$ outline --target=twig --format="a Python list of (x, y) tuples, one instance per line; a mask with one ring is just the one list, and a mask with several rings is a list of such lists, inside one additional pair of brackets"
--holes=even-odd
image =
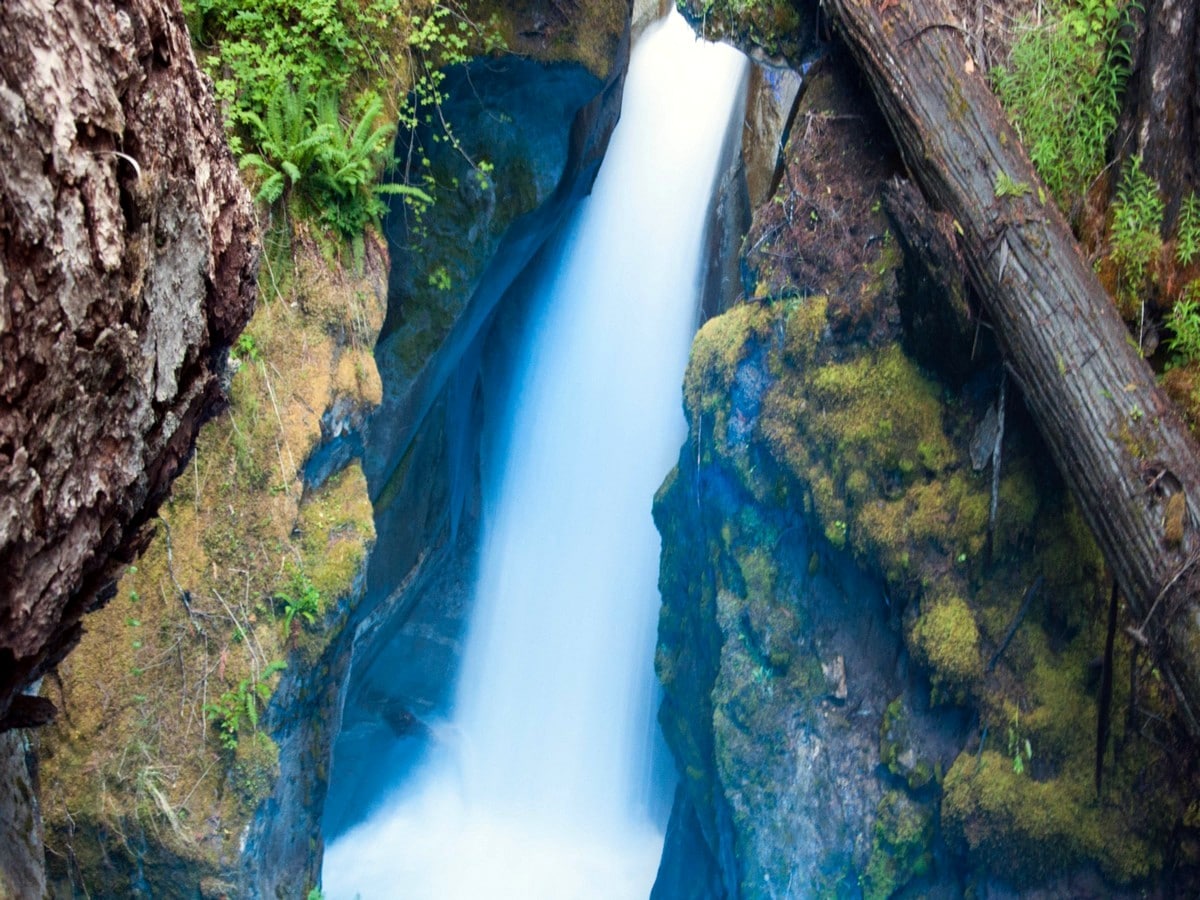
[(1127, 633), (1135, 640), (1148, 647), (1149, 641), (1146, 635), (1146, 630), (1161, 601), (1171, 589), (1185, 573), (1189, 569), (1200, 559), (1200, 550), (1191, 554), (1157, 595), (1152, 605), (1140, 627), (1127, 629)]
[[(236, 616), (229, 605), (218, 591), (214, 587), (212, 592), (225, 608), (236, 629), (241, 632), (244, 636), (248, 635), (247, 631), (239, 622)], [(265, 664), (265, 658), (260, 661), (255, 654), (253, 645), (247, 643), (247, 646), (250, 650), (251, 659), (253, 664), (253, 674), (256, 680), (258, 674), (257, 670), (259, 666)]]
[(947, 22), (936, 22), (923, 26), (910, 35), (899, 42), (900, 47), (915, 40), (924, 34), (929, 31), (943, 28), (957, 31), (969, 40), (971, 36), (967, 30), (958, 25)]
[(1044, 577), (1039, 575), (1027, 589), (1019, 609), (1003, 641), (991, 659), (987, 667), (987, 671), (992, 671), (1000, 658), (1010, 644), (1025, 616), (1033, 599), (1044, 583)]
[(216, 761), (209, 763), (208, 767), (204, 771), (188, 793), (180, 802), (179, 805), (182, 808), (186, 808), (188, 801), (200, 784), (209, 773)]
[(195, 619), (195, 615), (189, 601), (190, 595), (179, 583), (173, 570), (173, 555), (170, 523), (166, 519), (160, 517), (159, 521), (162, 523), (164, 529), (167, 565), (168, 574), (177, 594), (189, 616), (189, 620), (198, 634), (203, 631)]
[[(292, 473), (296, 473), (298, 469), (288, 441), (271, 381), (264, 365), (261, 370), (275, 416), (280, 429), (279, 433), (283, 438), (283, 449), (286, 449)], [(290, 476), (284, 461), (278, 437), (275, 442), (281, 470), (282, 481), (289, 495), (291, 491), (290, 485), (294, 474)]]

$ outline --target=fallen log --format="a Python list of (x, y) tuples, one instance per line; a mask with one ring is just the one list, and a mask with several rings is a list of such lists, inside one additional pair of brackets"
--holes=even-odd
[(968, 38), (941, 0), (824, 0), (822, 5), (868, 79), (911, 172), (932, 205), (952, 218), (969, 278), (995, 328), (1005, 360), (1136, 617), (1131, 633), (1149, 645), (1178, 699), (1182, 719), (1194, 738), (1200, 738), (1200, 536), (1197, 532), (1200, 492), (1200, 451), (1134, 345), (1107, 294), (1083, 256), (1065, 220), (1040, 181), (968, 49)]

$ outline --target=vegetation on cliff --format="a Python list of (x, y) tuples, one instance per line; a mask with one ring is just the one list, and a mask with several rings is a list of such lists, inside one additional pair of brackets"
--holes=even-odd
[[(206, 66), (216, 73), (232, 142), (257, 182), (268, 224), (294, 209), (304, 216), (266, 230), (271, 246), (262, 269), (259, 310), (230, 353), (230, 412), (203, 430), (188, 468), (176, 483), (143, 556), (120, 580), (114, 602), (91, 617), (87, 636), (46, 691), (62, 702), (66, 715), (39, 740), (50, 877), (60, 887), (124, 895), (147, 883), (159, 895), (219, 894), (245, 878), (262, 890), (300, 892), (315, 883), (317, 824), (298, 812), (306, 798), (287, 796), (297, 768), (328, 757), (330, 698), (320, 679), (339, 663), (331, 656), (349, 612), (348, 602), (374, 537), (371, 507), (358, 463), (315, 479), (304, 468), (316, 449), (352, 440), (382, 391), (371, 350), (384, 315), (387, 257), (377, 238), (363, 232), (382, 211), (371, 205), (382, 159), (391, 153), (391, 130), (379, 127), (380, 101), (360, 90), (357, 125), (344, 125), (336, 102), (350, 82), (347, 24), (365, 32), (362, 61), (383, 59), (382, 40), (396, 40), (382, 19), (348, 21), (296, 31), (281, 5), (263, 3), (252, 16), (221, 3), (188, 5)], [(238, 873), (248, 825), (267, 799), (294, 820), (291, 844), (272, 872)], [(357, 273), (330, 265), (326, 235), (356, 243)], [(301, 721), (309, 747), (291, 748), (283, 761), (276, 740), (291, 740)], [(301, 170), (299, 143), (320, 149)], [(311, 86), (313, 91), (287, 111), (278, 106)], [(271, 703), (282, 678), (290, 684), (283, 701)], [(262, 176), (273, 164), (288, 183)], [(344, 185), (350, 190), (341, 206), (330, 202)], [(281, 764), (294, 775), (281, 782)], [(366, 215), (349, 215), (365, 202)], [(317, 17), (319, 3), (303, 10)]]
[[(357, 462), (318, 486), (306, 482), (302, 464), (322, 441), (332, 439), (328, 409), (361, 415), (378, 401), (379, 385), (369, 343), (382, 318), (382, 256), (373, 249), (365, 277), (330, 271), (312, 246), (298, 254), (296, 276), (265, 301), (237, 345), (229, 414), (203, 429), (194, 455), (162, 511), (155, 540), (121, 580), (114, 601), (90, 618), (87, 635), (47, 690), (65, 709), (61, 723), (41, 734), (42, 797), (52, 880), (116, 896), (133, 890), (139, 869), (157, 894), (191, 896), (201, 878), (210, 886), (233, 883), (244, 827), (258, 807), (275, 789), (281, 761), (272, 736), (285, 723), (268, 705), (281, 676), (302, 682), (321, 677), (323, 652), (347, 619), (346, 603), (375, 533), (364, 480)], [(297, 892), (316, 876), (303, 857), (289, 875)], [(290, 716), (327, 716), (331, 711), (311, 702), (291, 709)]]
[[(877, 783), (875, 807), (861, 815), (878, 826), (872, 844), (855, 848), (821, 890), (855, 876), (870, 896), (886, 896), (914, 879), (954, 877), (929, 867), (930, 842), (943, 841), (974, 870), (959, 887), (997, 877), (1026, 888), (1096, 865), (1115, 886), (1159, 876), (1169, 854), (1184, 869), (1197, 863), (1185, 834), (1196, 792), (1186, 746), (1165, 722), (1171, 701), (1152, 664), (1127, 635), (1118, 635), (1112, 665), (1111, 729), (1105, 739), (1102, 788), (1095, 781), (1100, 671), (1107, 629), (1108, 578), (1103, 560), (1018, 402), (1009, 395), (1000, 476), (992, 482), (993, 446), (985, 420), (995, 416), (998, 376), (994, 346), (972, 321), (944, 313), (950, 340), (978, 351), (974, 375), (941, 378), (913, 360), (953, 357), (949, 347), (922, 345), (935, 332), (900, 332), (915, 262), (902, 253), (877, 191), (891, 164), (878, 121), (827, 71), (811, 83), (795, 126), (780, 191), (756, 217), (746, 261), (756, 280), (751, 298), (705, 326), (695, 341), (685, 392), (694, 443), (680, 457), (689, 472), (672, 482), (673, 516), (700, 516), (706, 537), (690, 538), (716, 583), (719, 660), (711, 673), (684, 668), (677, 654), (682, 634), (699, 629), (676, 619), (715, 616), (703, 606), (686, 609), (671, 594), (695, 560), (664, 551), (664, 613), (658, 665), (668, 692), (663, 721), (676, 753), (695, 770), (696, 806), (720, 827), (722, 803), (734, 804), (733, 828), (745, 896), (781, 895), (749, 867), (770, 865), (783, 846), (754, 836), (757, 825), (799, 802), (800, 777), (776, 785), (762, 756), (742, 756), (739, 770), (721, 756), (729, 746), (790, 744), (795, 767), (804, 756), (795, 723), (809, 720), (812, 733), (836, 726), (838, 715), (828, 698), (836, 635), (811, 641), (787, 629), (767, 629), (782, 646), (759, 645), (766, 684), (780, 684), (766, 660), (816, 656), (827, 675), (785, 715), (763, 694), (756, 705), (735, 700), (756, 683), (754, 667), (731, 693), (727, 658), (745, 634), (756, 600), (799, 616), (818, 594), (819, 577), (842, 549), (885, 580), (886, 610), (863, 606), (857, 615), (889, 618), (928, 680), (924, 698), (908, 691), (877, 712), (879, 743), (858, 777)], [(787, 510), (800, 508), (817, 541), (812, 551), (768, 528), (740, 529), (734, 522), (788, 522)], [(944, 722), (969, 721), (950, 754), (930, 750), (939, 715)], [(871, 698), (871, 674), (844, 664), (852, 704)], [(685, 718), (682, 697), (701, 690), (694, 678), (711, 678), (710, 712), (696, 705)], [(741, 588), (729, 561), (755, 558), (755, 591)], [(695, 480), (694, 492), (718, 510), (693, 514), (678, 485)], [(735, 515), (719, 501), (733, 483), (751, 508)], [(907, 817), (882, 795), (896, 790), (918, 809)], [(848, 721), (838, 749), (854, 756), (858, 731)], [(705, 762), (701, 727), (714, 732), (714, 754)], [(812, 581), (803, 583), (795, 553), (803, 552)], [(758, 798), (743, 815), (736, 810), (748, 795)], [(855, 136), (832, 144), (834, 135), (852, 129)], [(882, 761), (886, 775), (867, 775)]]

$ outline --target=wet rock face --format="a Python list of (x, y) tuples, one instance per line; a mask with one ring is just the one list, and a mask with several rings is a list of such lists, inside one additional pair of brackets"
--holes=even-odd
[[(810, 80), (786, 153), (787, 171), (772, 202), (759, 208), (746, 241), (747, 299), (704, 326), (693, 345), (684, 391), (691, 431), (679, 463), (656, 498), (655, 515), (663, 541), (657, 671), (665, 689), (660, 721), (682, 777), (654, 897), (949, 896), (1131, 896), (1143, 890), (1177, 894), (1195, 878), (1195, 846), (1178, 837), (1196, 796), (1195, 767), (1166, 726), (1161, 692), (1119, 632), (1113, 658), (1114, 738), (1105, 761), (1102, 802), (1095, 801), (1096, 729), (1108, 583), (1098, 554), (1021, 407), (1009, 394), (995, 523), (989, 526), (992, 461), (977, 448), (996, 440), (996, 372), (982, 340), (970, 369), (974, 336), (952, 278), (954, 259), (937, 232), (882, 194), (895, 169), (889, 141), (835, 54)], [(1025, 612), (1022, 599), (1034, 583), (1041, 592)], [(941, 363), (933, 376), (917, 360)]]
[(894, 608), (880, 582), (861, 573), (845, 554), (833, 552), (806, 509), (804, 486), (780, 471), (760, 436), (767, 396), (778, 389), (779, 358), (772, 353), (777, 323), (762, 306), (740, 306), (705, 326), (697, 345), (729, 347), (739, 360), (728, 368), (703, 350), (694, 355), (689, 380), (705, 380), (704, 400), (725, 396), (728, 410), (705, 419), (690, 402), (693, 429), (678, 468), (656, 499), (655, 516), (664, 537), (658, 671), (666, 692), (660, 720), (682, 775), (654, 897), (730, 897), (783, 898), (824, 895), (862, 882), (869, 896), (883, 896), (912, 878), (929, 853), (935, 802), (928, 778), (901, 797), (898, 775), (880, 764), (881, 722), (904, 719), (887, 733), (893, 754), (930, 773), (952, 761), (962, 738), (964, 716), (925, 717), (927, 687), (908, 661)]
[(227, 148), (205, 79), (198, 73), (178, 6), (151, 0), (93, 3), (14, 0), (0, 11), (0, 76), (0, 288), (4, 296), (0, 309), (0, 725), (21, 688), (64, 656), (78, 638), (81, 614), (104, 599), (119, 559), (131, 559), (146, 523), (190, 451), (198, 426), (221, 405), (218, 375), (227, 347), (247, 320), (253, 304), (257, 256), (250, 202)]
[(27, 762), (26, 742), (23, 733), (16, 729), (0, 734), (0, 801), (0, 831), (8, 845), (0, 854), (0, 897), (43, 897), (45, 890), (43, 831), (38, 809), (36, 785)]

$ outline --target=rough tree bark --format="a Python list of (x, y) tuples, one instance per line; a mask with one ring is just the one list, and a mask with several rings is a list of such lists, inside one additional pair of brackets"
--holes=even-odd
[(1122, 167), (1134, 155), (1142, 156), (1143, 170), (1157, 181), (1167, 201), (1165, 229), (1168, 234), (1173, 227), (1181, 200), (1197, 187), (1197, 177), (1200, 173), (1200, 16), (1196, 0), (1151, 0), (1142, 12), (1136, 4), (1130, 9), (1138, 25), (1138, 39), (1133, 46), (1133, 64), (1116, 138), (1117, 157)]
[(1136, 616), (1178, 698), (1183, 720), (1194, 737), (1200, 737), (1200, 603), (1198, 597), (1200, 455), (1176, 411), (1156, 386), (1153, 372), (1130, 344), (1126, 330), (1049, 195), (1043, 201), (1036, 174), (967, 48), (966, 37), (941, 0), (827, 0), (822, 4), (868, 78), (912, 173), (958, 235), (968, 274), (993, 323), (1009, 367)]
[(18, 694), (63, 656), (77, 640), (83, 613), (105, 598), (120, 560), (131, 558), (146, 523), (189, 454), (199, 425), (222, 401), (218, 378), (228, 347), (252, 312), (257, 262), (251, 204), (229, 153), (206, 81), (197, 70), (177, 0), (6, 0), (0, 7), (0, 305), (0, 727), (45, 714)]

